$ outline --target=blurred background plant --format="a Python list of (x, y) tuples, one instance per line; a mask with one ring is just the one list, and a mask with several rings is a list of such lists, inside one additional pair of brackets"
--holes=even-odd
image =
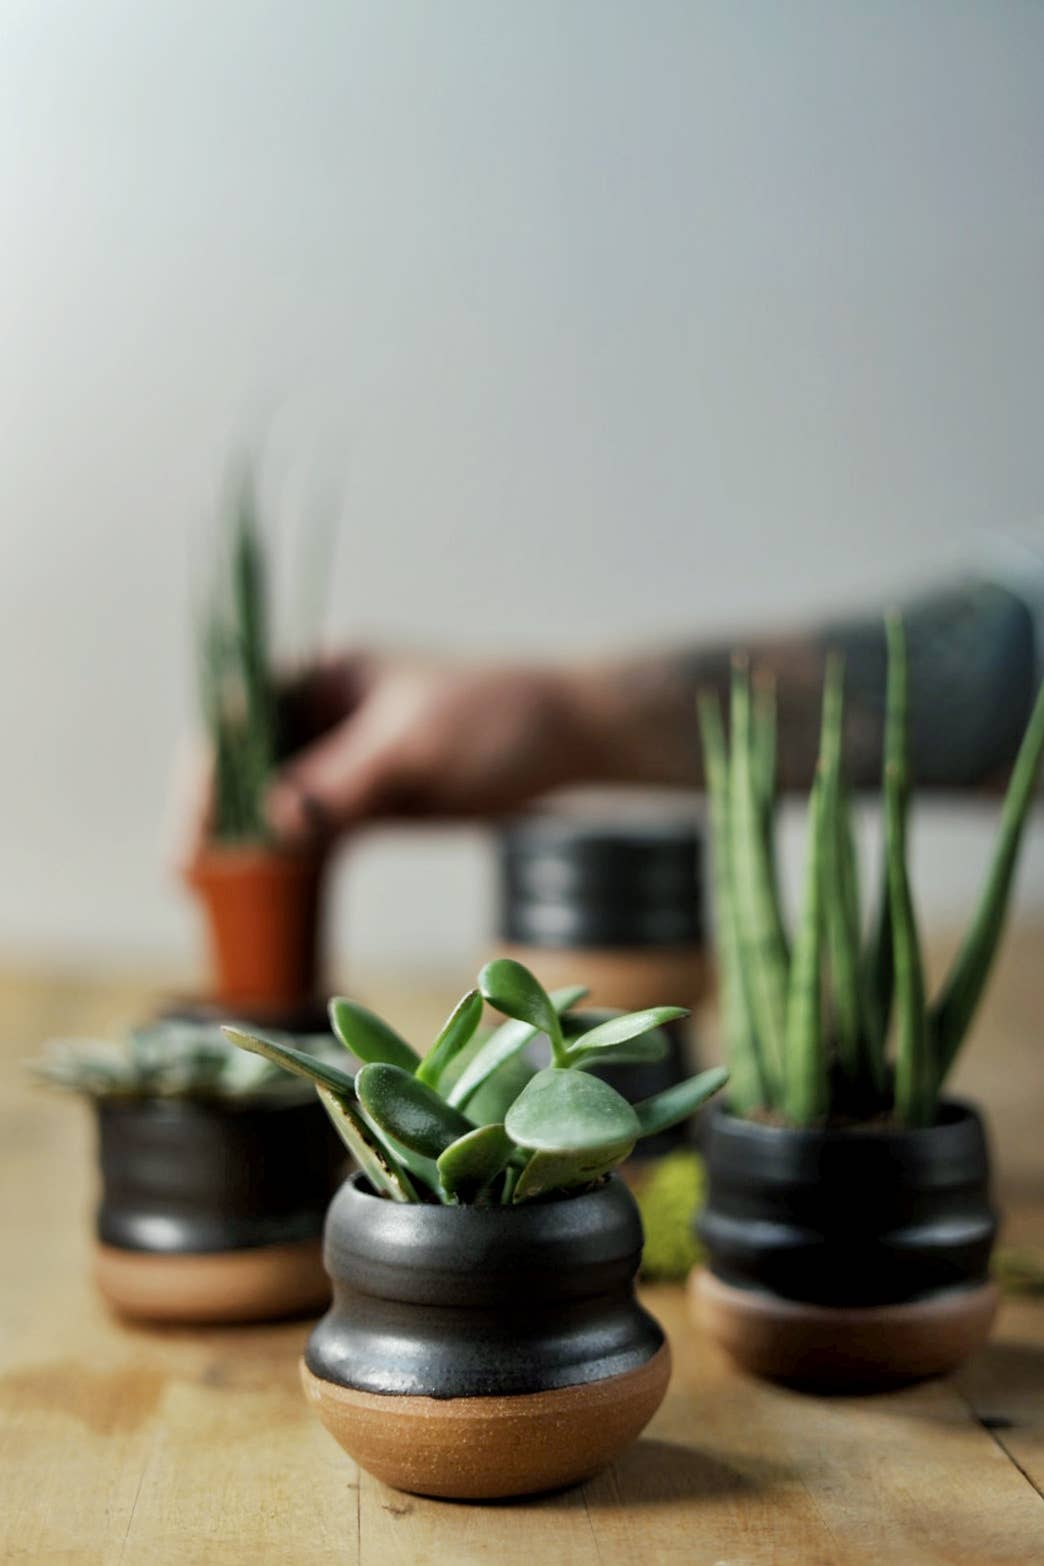
[[(41, 1082), (92, 1098), (144, 1098), (157, 1097), (232, 1100), (248, 1099), (305, 1100), (310, 1096), (309, 1085), (257, 1055), (249, 1055), (231, 1045), (217, 1024), (163, 1019), (132, 1030), (123, 1041), (75, 1039), (55, 1041), (47, 1045), (39, 1058), (28, 1062), (29, 1069)], [(315, 1060), (338, 1058), (341, 1053), (329, 1035), (285, 1037), (285, 1041)]]

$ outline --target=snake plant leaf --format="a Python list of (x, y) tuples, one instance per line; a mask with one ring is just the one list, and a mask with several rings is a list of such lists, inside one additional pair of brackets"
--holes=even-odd
[(546, 1152), (578, 1152), (609, 1148), (636, 1139), (639, 1129), (638, 1118), (631, 1104), (606, 1082), (585, 1072), (549, 1067), (534, 1077), (508, 1111), (505, 1121), (506, 1132), (520, 1146)]
[(318, 1086), (324, 1086), (349, 1100), (355, 1098), (355, 1083), (350, 1075), (325, 1061), (298, 1049), (232, 1026), (224, 1026), (221, 1031), (234, 1044), (253, 1053), (260, 1055), (291, 1072), (310, 1079)]
[(952, 1065), (981, 998), (1001, 936), (1009, 902), (1022, 833), (1033, 802), (1037, 776), (1044, 753), (1044, 687), (1042, 683), (1014, 765), (1002, 809), (997, 841), (987, 877), (970, 927), (929, 1015), (938, 1053), (938, 1078), (941, 1082)]
[(754, 765), (750, 678), (746, 660), (734, 661), (732, 681), (732, 753), (729, 771), (729, 853), (740, 960), (744, 986), (761, 1053), (762, 1065), (771, 1095), (775, 1094), (783, 1072), (789, 956), (774, 883), (774, 868), (768, 854)]
[(415, 1203), (420, 1199), (408, 1175), (387, 1148), (382, 1145), (351, 1100), (322, 1086), (317, 1086), (317, 1093), (337, 1133), (376, 1192), (381, 1193), (400, 1203)]
[(633, 1149), (633, 1139), (607, 1147), (581, 1151), (561, 1152), (535, 1151), (515, 1181), (511, 1199), (514, 1204), (520, 1204), (554, 1192), (560, 1192), (592, 1185), (603, 1178), (627, 1158)]
[[(473, 1097), (487, 1080), (506, 1062), (519, 1053), (544, 1030), (535, 1025), (520, 1021), (509, 1021), (496, 1029), (475, 1054), (449, 1091), (448, 1102), (454, 1106), (462, 1108), (469, 1105)], [(557, 1014), (565, 1013), (587, 995), (586, 987), (572, 986), (552, 991), (549, 998)]]
[(620, 1015), (599, 1024), (576, 1038), (567, 1046), (566, 1055), (571, 1060), (581, 1053), (585, 1054), (593, 1050), (601, 1050), (630, 1041), (689, 1014), (687, 1009), (673, 1006), (660, 1006)]
[(897, 615), (886, 618), (887, 662), (884, 762), (884, 813), (897, 1032), (895, 1075), (895, 1111), (898, 1121), (911, 1126), (931, 1125), (936, 1115), (936, 1083), (925, 1004), (925, 985), (919, 936), (906, 863), (906, 823), (909, 786), (908, 736), (908, 672), (905, 630)]
[(456, 1055), (470, 1042), (480, 1023), (483, 1010), (482, 996), (477, 989), (472, 989), (462, 998), (453, 1011), (433, 1044), (416, 1068), (416, 1079), (434, 1087), (439, 1081), (443, 1071)]
[(563, 1051), (563, 1037), (558, 1014), (552, 999), (529, 970), (515, 959), (499, 958), (485, 965), (479, 976), (479, 987), (485, 999), (496, 1009), (508, 1017), (527, 1023), (548, 1036), (556, 1057)]
[(437, 1167), (445, 1192), (460, 1202), (472, 1203), (503, 1170), (515, 1149), (502, 1124), (488, 1124), (469, 1131), (448, 1146), (438, 1157)]
[(729, 1071), (723, 1067), (714, 1067), (637, 1103), (634, 1107), (639, 1124), (639, 1136), (644, 1137), (669, 1129), (687, 1119), (705, 1102), (729, 1081)]
[(355, 1085), (357, 1096), (367, 1116), (379, 1130), (424, 1157), (436, 1160), (450, 1144), (473, 1129), (472, 1123), (460, 1112), (449, 1105), (432, 1089), (399, 1066), (382, 1062), (364, 1065), (357, 1074)]
[(730, 854), (728, 761), (720, 705), (716, 694), (704, 690), (697, 698), (712, 841), (712, 872), (717, 924), (716, 934), (722, 990), (722, 1028), (732, 1069), (729, 1098), (732, 1110), (742, 1116), (771, 1102), (744, 985), (737, 929)]
[(858, 1087), (862, 1068), (861, 1035), (864, 1021), (859, 978), (859, 927), (852, 917), (852, 897), (847, 881), (844, 838), (846, 829), (842, 776), (843, 709), (843, 657), (833, 652), (827, 656), (823, 695), (823, 734), (822, 739), (824, 832), (821, 897), (834, 1007), (833, 1018), (841, 1067), (850, 1082)]
[(829, 1085), (822, 1015), (822, 887), (824, 850), (828, 823), (825, 784), (820, 770), (813, 788), (809, 812), (807, 860), (803, 903), (795, 940), (788, 985), (783, 1109), (790, 1123), (801, 1126), (824, 1118), (829, 1108)]
[(395, 1065), (412, 1073), (417, 1067), (419, 1058), (411, 1046), (390, 1026), (367, 1007), (343, 997), (335, 997), (329, 1002), (328, 1013), (332, 1030), (340, 1042), (363, 1063), (380, 1062)]

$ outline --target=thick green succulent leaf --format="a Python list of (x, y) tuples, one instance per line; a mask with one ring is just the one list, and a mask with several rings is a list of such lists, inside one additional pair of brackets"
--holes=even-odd
[(509, 1059), (488, 1078), (469, 1099), (465, 1112), (469, 1120), (476, 1125), (503, 1122), (509, 1108), (536, 1073), (536, 1068), (519, 1054)]
[(723, 1067), (714, 1067), (635, 1104), (634, 1108), (639, 1124), (639, 1136), (644, 1137), (669, 1129), (687, 1119), (704, 1103), (729, 1081), (729, 1071)]
[(504, 1168), (515, 1149), (502, 1124), (490, 1124), (469, 1131), (446, 1148), (438, 1158), (437, 1167), (445, 1192), (461, 1203), (474, 1202)]
[(319, 1085), (317, 1093), (337, 1133), (374, 1189), (401, 1203), (418, 1202), (418, 1195), (408, 1175), (388, 1149), (381, 1144), (373, 1130), (366, 1122), (353, 1101)]
[(310, 1079), (315, 1083), (351, 1100), (355, 1097), (355, 1084), (349, 1074), (311, 1054), (235, 1027), (224, 1026), (221, 1031), (234, 1044), (253, 1053), (260, 1055), (291, 1072)]
[(356, 1076), (356, 1092), (368, 1118), (384, 1133), (426, 1158), (437, 1159), (450, 1144), (473, 1129), (471, 1121), (442, 1100), (435, 1091), (398, 1066), (377, 1061), (362, 1067)]
[(653, 1063), (663, 1060), (669, 1052), (670, 1046), (666, 1035), (660, 1030), (654, 1030), (648, 1034), (620, 1044), (587, 1051), (582, 1050), (569, 1055), (569, 1067), (576, 1069), (587, 1070), (605, 1067)]
[(328, 1011), (332, 1030), (341, 1043), (363, 1063), (381, 1062), (395, 1065), (411, 1072), (418, 1066), (418, 1056), (412, 1047), (391, 1027), (367, 1007), (343, 997), (334, 997), (329, 1004)]
[[(468, 1106), (474, 1094), (507, 1061), (521, 1052), (531, 1041), (540, 1036), (542, 1029), (531, 1023), (513, 1020), (503, 1024), (495, 1030), (475, 1054), (453, 1085), (448, 1095), (448, 1102), (456, 1107)], [(552, 991), (549, 998), (557, 1014), (566, 1012), (588, 993), (583, 986), (571, 986)]]
[(504, 1126), (512, 1139), (521, 1146), (547, 1152), (580, 1152), (599, 1148), (606, 1149), (637, 1138), (639, 1125), (634, 1109), (618, 1092), (601, 1079), (579, 1071), (550, 1067), (538, 1073), (529, 1083), (507, 1113)]
[(479, 976), (479, 988), (487, 1001), (506, 1016), (528, 1024), (547, 1035), (556, 1054), (561, 1050), (563, 1039), (558, 1013), (552, 999), (529, 970), (515, 959), (499, 958), (485, 965)]
[(671, 1006), (661, 1006), (619, 1015), (601, 1023), (574, 1039), (567, 1048), (567, 1055), (571, 1058), (578, 1054), (622, 1044), (689, 1014), (686, 1008)]
[(442, 1073), (452, 1060), (470, 1041), (479, 1026), (483, 1010), (483, 1001), (478, 989), (473, 989), (466, 994), (456, 1006), (431, 1047), (417, 1067), (415, 1074), (418, 1080), (434, 1087), (439, 1081)]
[(627, 1158), (633, 1149), (633, 1139), (610, 1146), (583, 1151), (559, 1152), (535, 1151), (515, 1181), (511, 1199), (514, 1204), (520, 1204), (548, 1194), (592, 1185), (609, 1173)]

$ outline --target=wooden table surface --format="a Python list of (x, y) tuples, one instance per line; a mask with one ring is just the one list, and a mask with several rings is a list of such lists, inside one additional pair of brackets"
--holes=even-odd
[[(531, 1501), (478, 1506), (422, 1500), (390, 1491), (355, 1468), (306, 1410), (295, 1368), (307, 1325), (194, 1331), (123, 1326), (108, 1315), (89, 1287), (87, 1272), (93, 1181), (88, 1116), (75, 1104), (27, 1085), (13, 1066), (48, 1035), (102, 1033), (141, 1016), (149, 988), (139, 980), (0, 972), (2, 1328), (0, 1343), (0, 1559), (58, 1566), (126, 1562), (133, 1566), (346, 1563), (522, 1566), (676, 1562), (818, 1566), (822, 1563), (1044, 1563), (1044, 1301), (1006, 1301), (992, 1345), (954, 1378), (877, 1397), (817, 1399), (755, 1382), (739, 1373), (688, 1322), (681, 1288), (649, 1288), (644, 1297), (670, 1333), (676, 1366), (668, 1399), (643, 1439), (608, 1472), (579, 1489)], [(1044, 1245), (1044, 1037), (1044, 930), (1022, 927), (1012, 933), (957, 1085), (985, 1100), (992, 1119), (1007, 1242)], [(370, 984), (367, 996), (405, 1028), (431, 1029), (453, 993)]]

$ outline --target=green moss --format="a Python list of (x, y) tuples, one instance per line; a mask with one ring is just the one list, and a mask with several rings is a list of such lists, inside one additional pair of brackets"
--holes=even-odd
[(660, 1159), (635, 1192), (645, 1233), (645, 1242), (641, 1272), (645, 1279), (660, 1281), (682, 1281), (703, 1254), (693, 1230), (694, 1219), (704, 1200), (706, 1180), (703, 1160), (693, 1152), (681, 1149)]

